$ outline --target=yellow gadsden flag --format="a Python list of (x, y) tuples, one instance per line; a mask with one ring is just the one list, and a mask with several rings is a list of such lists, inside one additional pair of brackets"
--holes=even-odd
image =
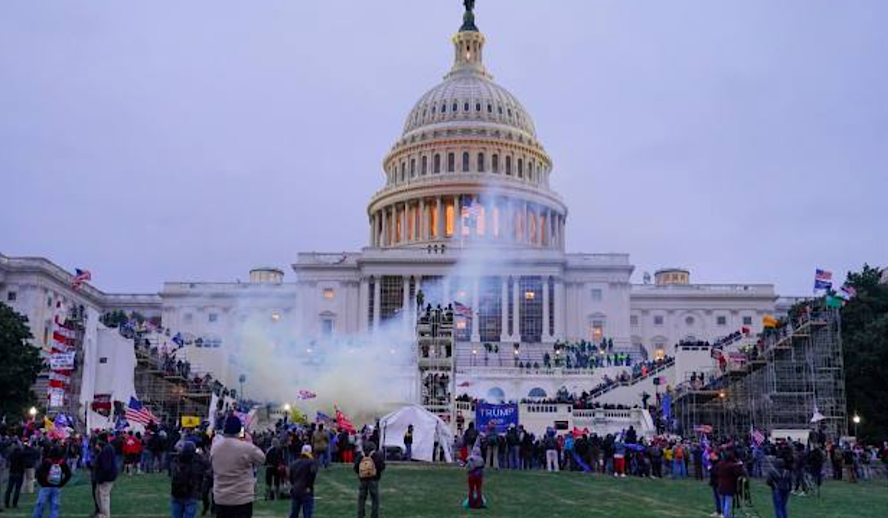
[(776, 328), (778, 324), (778, 320), (772, 316), (764, 316), (763, 319), (763, 327), (768, 328)]
[(48, 432), (49, 431), (54, 430), (54, 423), (48, 416), (44, 416), (43, 422), (43, 426), (44, 430)]
[(196, 416), (181, 416), (181, 426), (184, 428), (196, 428), (200, 426), (201, 422), (200, 417)]

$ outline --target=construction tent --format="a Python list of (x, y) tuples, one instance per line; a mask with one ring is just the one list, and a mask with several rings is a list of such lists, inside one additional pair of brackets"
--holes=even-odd
[(387, 415), (380, 420), (380, 430), (384, 447), (398, 447), (405, 450), (403, 439), (409, 425), (413, 425), (413, 436), (412, 459), (430, 462), (434, 461), (434, 446), (436, 442), (443, 450), (445, 462), (453, 462), (452, 454), (453, 436), (447, 424), (435, 415), (418, 405), (407, 406)]

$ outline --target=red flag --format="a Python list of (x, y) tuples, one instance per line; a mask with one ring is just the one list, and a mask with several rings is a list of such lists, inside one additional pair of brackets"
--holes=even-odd
[(342, 430), (344, 430), (350, 433), (354, 433), (355, 429), (352, 423), (348, 417), (337, 408), (335, 408), (336, 414), (336, 418), (337, 426)]

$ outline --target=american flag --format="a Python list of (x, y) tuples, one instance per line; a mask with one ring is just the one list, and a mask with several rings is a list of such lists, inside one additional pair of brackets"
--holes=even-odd
[(465, 305), (457, 301), (453, 303), (454, 312), (458, 315), (469, 318), (473, 316), (472, 308)]
[(72, 287), (76, 289), (80, 287), (84, 282), (91, 280), (91, 273), (87, 270), (82, 270), (78, 268), (75, 271), (75, 275), (72, 281)]
[(462, 216), (466, 217), (475, 218), (480, 217), (481, 205), (475, 200), (470, 198), (464, 204), (462, 208)]
[(317, 394), (311, 391), (302, 389), (297, 392), (297, 400), (306, 400), (313, 399), (317, 397)]
[(830, 271), (820, 269), (816, 269), (815, 276), (815, 281), (831, 282), (833, 273)]
[(753, 429), (751, 433), (753, 441), (758, 445), (760, 446), (765, 441), (765, 437), (761, 431), (757, 429)]
[(125, 412), (125, 419), (130, 422), (135, 423), (139, 423), (146, 426), (152, 422), (158, 423), (159, 421), (149, 409), (139, 400), (136, 397), (132, 396)]

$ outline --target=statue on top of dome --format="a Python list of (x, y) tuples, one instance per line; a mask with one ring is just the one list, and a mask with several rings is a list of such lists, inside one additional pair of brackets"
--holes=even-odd
[(478, 32), (479, 30), (475, 24), (473, 11), (475, 6), (475, 0), (464, 0), (464, 4), (466, 11), (464, 15), (464, 19), (462, 27), (460, 29), (461, 32), (466, 31), (471, 31)]

